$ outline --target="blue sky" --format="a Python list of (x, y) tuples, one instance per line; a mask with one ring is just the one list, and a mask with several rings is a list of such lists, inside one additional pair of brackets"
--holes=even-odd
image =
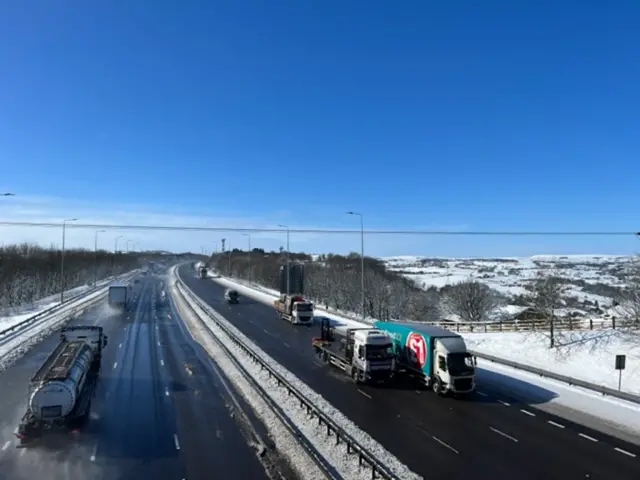
[[(56, 198), (39, 204), (38, 217), (60, 215), (105, 218), (125, 209), (129, 217), (173, 221), (203, 219), (247, 226), (285, 223), (293, 226), (358, 227), (345, 210), (364, 211), (368, 227), (385, 228), (596, 230), (636, 230), (640, 168), (640, 3), (633, 1), (478, 1), (440, 2), (245, 0), (171, 2), (123, 0), (106, 2), (25, 0), (0, 5), (0, 187), (25, 197)], [(634, 251), (637, 239), (472, 239), (378, 239), (371, 253), (461, 255)], [(336, 240), (309, 238), (304, 249), (348, 249), (358, 239)], [(17, 218), (27, 210), (17, 197), (1, 204), (0, 216)], [(169, 237), (158, 233), (153, 242), (167, 242)], [(12, 228), (5, 238), (23, 235)]]

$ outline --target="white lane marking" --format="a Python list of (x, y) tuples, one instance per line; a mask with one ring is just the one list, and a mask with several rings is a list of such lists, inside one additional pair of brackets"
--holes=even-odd
[(21, 450), (19, 454), (21, 456), (25, 455), (27, 450), (28, 449), (25, 448), (21, 449)]
[(157, 344), (159, 347), (161, 346), (160, 341), (158, 341)]
[(164, 366), (164, 361), (162, 360), (160, 360), (162, 366)]
[(122, 347), (122, 343), (120, 343), (118, 347), (119, 348), (121, 348)]
[(116, 362), (118, 361), (114, 362), (113, 369), (116, 369), (117, 367), (118, 362)]
[(175, 447), (177, 450), (180, 450), (180, 446), (179, 441), (177, 435), (178, 434), (173, 434)]
[(459, 450), (458, 452), (456, 449), (449, 445), (448, 444), (437, 437), (436, 436), (432, 436), (433, 439), (439, 443), (457, 454), (459, 454)]
[(533, 413), (528, 411), (529, 410), (521, 409), (520, 411), (525, 414), (529, 415), (530, 416), (537, 416)]
[(517, 439), (493, 427), (489, 427), (490, 429), (496, 433), (517, 443), (518, 441)]
[(510, 406), (510, 403), (506, 402), (502, 400), (498, 400), (498, 402), (499, 402), (505, 406), (508, 406), (506, 407)]
[(290, 348), (290, 345), (288, 343), (284, 342), (283, 343), (286, 348)]
[(594, 442), (598, 442), (598, 439), (596, 439), (587, 435), (582, 433), (578, 433), (579, 436), (583, 438), (587, 439)]
[(7, 450), (10, 445), (10, 443), (12, 442), (8, 441), (3, 445), (2, 450), (3, 451)]
[(372, 399), (372, 397), (370, 395), (363, 391), (359, 389), (358, 390), (359, 394), (360, 393), (364, 396), (370, 399)]
[(550, 424), (559, 428), (563, 428), (564, 430), (565, 426), (563, 425), (550, 420), (546, 421)]
[(482, 392), (477, 391), (476, 393), (481, 396), (486, 397), (488, 397), (488, 395)]
[(165, 392), (165, 396), (169, 396), (169, 391), (166, 387)]
[(618, 451), (618, 452), (634, 458), (636, 457), (636, 455), (632, 453), (625, 450), (621, 449), (617, 447), (615, 447), (614, 450)]
[(93, 449), (90, 459), (91, 462), (93, 462), (95, 461), (98, 447), (98, 444), (96, 444)]

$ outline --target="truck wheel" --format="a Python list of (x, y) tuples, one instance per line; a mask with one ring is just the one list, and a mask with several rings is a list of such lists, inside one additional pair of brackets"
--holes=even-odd
[(351, 374), (352, 380), (355, 384), (359, 384), (360, 382), (360, 374), (358, 370), (357, 369), (353, 369)]
[(437, 395), (441, 395), (442, 393), (442, 387), (441, 382), (439, 378), (435, 378), (437, 379), (432, 380), (432, 386), (433, 392), (437, 394)]

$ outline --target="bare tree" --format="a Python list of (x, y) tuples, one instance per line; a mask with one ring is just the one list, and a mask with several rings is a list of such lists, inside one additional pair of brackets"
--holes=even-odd
[(498, 295), (487, 285), (476, 280), (471, 280), (462, 281), (450, 286), (443, 292), (442, 305), (443, 310), (447, 313), (459, 316), (463, 321), (470, 322), (477, 322), (486, 321), (499, 305)]
[(555, 346), (556, 333), (555, 329), (556, 315), (556, 311), (564, 305), (563, 297), (569, 287), (558, 271), (552, 268), (541, 267), (536, 271), (536, 275), (530, 286), (531, 293), (530, 300), (533, 307), (543, 315), (548, 324), (549, 328), (550, 348)]
[(617, 304), (616, 311), (627, 326), (636, 329), (640, 327), (640, 259), (636, 257), (629, 264), (625, 270), (624, 277), (624, 286), (614, 300)]

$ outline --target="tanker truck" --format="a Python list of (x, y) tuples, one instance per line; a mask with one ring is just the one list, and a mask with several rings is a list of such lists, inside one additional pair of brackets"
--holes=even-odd
[(30, 381), (28, 392), (28, 403), (26, 412), (14, 433), (20, 441), (18, 447), (23, 447), (50, 431), (63, 431), (80, 427), (89, 417), (91, 402), (100, 372), (102, 350), (107, 344), (107, 337), (100, 326), (70, 326), (62, 329), (59, 343)]

